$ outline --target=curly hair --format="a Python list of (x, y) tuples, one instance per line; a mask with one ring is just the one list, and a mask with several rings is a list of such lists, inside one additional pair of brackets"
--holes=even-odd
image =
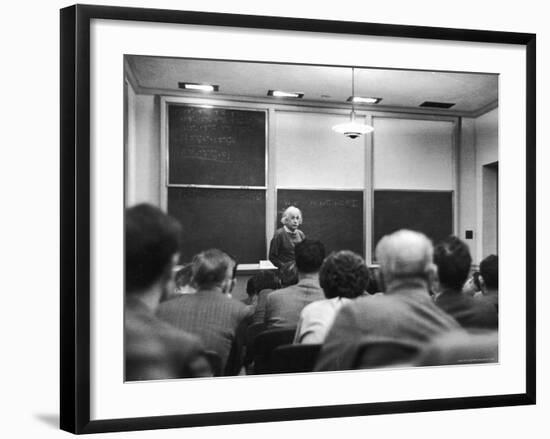
[(354, 298), (364, 294), (369, 284), (369, 271), (362, 257), (351, 251), (345, 250), (331, 253), (324, 261), (321, 267), (319, 275), (320, 284), (327, 298), (341, 297)]

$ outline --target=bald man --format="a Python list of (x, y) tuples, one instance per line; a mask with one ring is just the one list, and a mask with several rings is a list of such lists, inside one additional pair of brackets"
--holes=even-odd
[(362, 297), (343, 307), (338, 314), (322, 348), (316, 368), (319, 371), (391, 366), (411, 364), (418, 353), (434, 337), (451, 330), (460, 330), (458, 323), (450, 316), (434, 304), (429, 293), (429, 287), (435, 273), (435, 267), (433, 263), (433, 248), (429, 239), (422, 234), (407, 230), (400, 230), (381, 239), (376, 248), (376, 258), (380, 265), (381, 280), (385, 287), (385, 294)]

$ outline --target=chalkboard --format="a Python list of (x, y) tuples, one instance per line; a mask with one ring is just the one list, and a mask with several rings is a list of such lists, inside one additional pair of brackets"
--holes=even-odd
[(305, 234), (306, 238), (319, 239), (325, 245), (327, 253), (345, 249), (354, 251), (364, 257), (363, 191), (311, 190), (281, 190), (277, 190), (277, 228), (281, 227), (280, 219), (284, 210), (292, 204), (302, 210), (303, 222), (301, 229)]
[(265, 186), (266, 140), (266, 113), (262, 111), (170, 105), (168, 109), (169, 184), (176, 184), (257, 186)]
[(192, 257), (199, 252), (211, 248), (217, 248), (227, 252), (236, 258), (238, 263), (256, 263), (260, 260), (266, 258), (265, 217), (265, 190), (214, 189), (168, 187), (168, 213), (178, 219), (183, 227), (183, 234), (181, 244), (181, 263), (190, 262)]
[(375, 190), (374, 195), (373, 252), (380, 239), (385, 235), (403, 228), (422, 232), (426, 235), (435, 243), (445, 238), (453, 233), (453, 191), (410, 191), (388, 190)]

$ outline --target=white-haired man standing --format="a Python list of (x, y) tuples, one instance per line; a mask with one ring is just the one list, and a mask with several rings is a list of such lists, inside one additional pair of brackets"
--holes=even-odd
[(433, 337), (445, 332), (460, 329), (456, 321), (433, 303), (429, 293), (430, 283), (435, 273), (435, 267), (433, 263), (433, 248), (429, 239), (423, 234), (407, 230), (400, 230), (381, 239), (376, 248), (376, 258), (379, 265), (385, 294), (360, 298), (342, 308), (338, 314), (324, 344), (315, 370), (340, 370), (373, 367), (383, 367), (396, 364), (411, 364), (416, 355)]

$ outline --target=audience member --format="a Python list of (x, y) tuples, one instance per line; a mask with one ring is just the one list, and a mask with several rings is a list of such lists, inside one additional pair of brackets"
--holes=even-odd
[(181, 227), (177, 221), (151, 205), (141, 204), (126, 210), (125, 217), (125, 312), (124, 320), (125, 336), (125, 377), (127, 381), (207, 376), (211, 376), (211, 370), (204, 354), (203, 346), (197, 337), (179, 330), (157, 319), (154, 314), (159, 304), (167, 294), (172, 278), (173, 268), (178, 256), (178, 246)]
[(494, 306), (498, 310), (498, 256), (494, 255), (488, 255), (480, 264), (480, 270), (479, 283), (481, 292), (474, 297), (478, 298), (482, 298)]
[(231, 298), (230, 294), (235, 284), (236, 262), (228, 254), (216, 249), (211, 249), (200, 253), (193, 258), (192, 265), (193, 283), (197, 290), (195, 294), (187, 294), (160, 305), (156, 314), (163, 320), (179, 328), (200, 336), (207, 350), (216, 352), (221, 357), (221, 368), (228, 374), (239, 374), (244, 333), (250, 314), (248, 308), (240, 302)]
[(326, 299), (313, 302), (306, 306), (301, 313), (297, 328), (294, 342), (311, 344), (322, 343), (335, 318), (337, 312), (342, 306), (355, 298), (364, 294), (369, 283), (369, 272), (364, 260), (358, 255), (351, 251), (344, 250), (329, 255), (324, 261), (320, 269), (319, 276), (320, 285), (324, 292)]
[(476, 293), (480, 292), (479, 279), (479, 271), (474, 271), (471, 276), (467, 279), (462, 289), (462, 293), (473, 297)]
[(439, 285), (437, 288), (435, 302), (439, 307), (452, 316), (465, 328), (470, 330), (485, 329), (496, 329), (498, 325), (498, 314), (493, 306), (482, 301), (477, 300), (462, 292), (463, 287), (470, 271), (471, 258), (468, 246), (456, 236), (450, 236), (438, 244), (434, 250), (434, 262), (437, 267)]
[(162, 301), (174, 299), (178, 297), (183, 294), (192, 294), (195, 292), (195, 288), (192, 285), (192, 268), (191, 264), (186, 264), (183, 266), (177, 266), (175, 270), (174, 281), (174, 285), (172, 289), (171, 287), (168, 296)]
[(279, 269), (279, 273), (280, 287), (285, 288), (289, 286), (294, 285), (298, 283), (298, 272), (295, 261), (294, 261), (285, 265)]
[[(385, 294), (361, 297), (342, 307), (338, 313), (324, 343), (315, 370), (341, 370), (350, 369), (354, 367), (360, 344), (371, 339), (395, 340), (421, 346), (429, 342), (433, 337), (442, 333), (461, 328), (454, 319), (435, 305), (430, 297), (429, 287), (435, 273), (435, 268), (432, 261), (433, 249), (431, 242), (422, 234), (407, 230), (400, 230), (381, 239), (376, 248), (376, 258), (380, 266), (381, 280)], [(412, 358), (396, 358), (395, 362), (401, 363), (412, 360)]]
[(271, 292), (267, 297), (265, 320), (267, 329), (276, 328), (287, 328), (296, 327), (302, 309), (311, 302), (324, 299), (324, 294), (319, 284), (318, 273), (325, 256), (325, 249), (323, 244), (317, 240), (310, 240), (306, 239), (296, 245), (295, 250), (296, 265), (299, 279), (298, 283), (282, 289)]
[(305, 234), (299, 228), (303, 220), (301, 211), (296, 206), (289, 206), (282, 214), (281, 222), (284, 226), (276, 230), (270, 244), (269, 255), (269, 259), (276, 267), (281, 268), (285, 265), (295, 261), (294, 246), (305, 239)]
[(273, 291), (281, 287), (280, 282), (276, 272), (272, 270), (264, 270), (251, 277), (247, 283), (247, 289), (248, 299), (243, 303), (253, 306), (253, 312), (252, 323), (264, 323), (265, 319), (265, 309), (267, 301), (267, 296)]

